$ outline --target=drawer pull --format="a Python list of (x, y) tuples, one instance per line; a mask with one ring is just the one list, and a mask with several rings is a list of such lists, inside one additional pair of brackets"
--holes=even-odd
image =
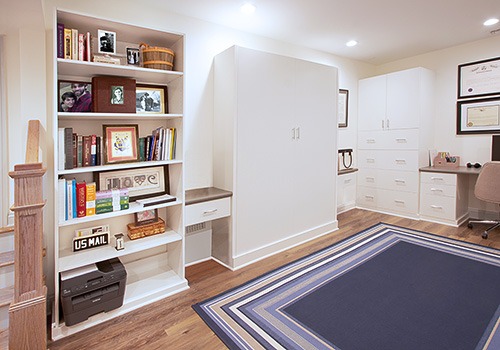
[(435, 176), (431, 177), (431, 180), (436, 180), (443, 181), (444, 180), (443, 177), (433, 177)]
[(217, 212), (219, 210), (216, 208), (214, 209), (204, 210), (203, 213), (203, 215), (207, 215), (212, 214)]
[(374, 196), (370, 195), (365, 195), (365, 198), (369, 200), (373, 200), (374, 198)]
[(431, 191), (436, 192), (443, 192), (443, 189), (439, 188), (431, 188)]
[(400, 179), (396, 179), (394, 180), (396, 183), (400, 183), (404, 184), (407, 182), (404, 180)]
[(431, 205), (432, 210), (433, 209), (437, 209), (441, 210), (444, 208), (441, 206), (435, 205)]
[(351, 182), (353, 180), (351, 179), (347, 179), (343, 181), (345, 182), (343, 183), (347, 184)]
[(396, 159), (396, 161), (395, 159), (396, 163), (401, 164), (406, 164), (406, 160), (404, 159)]
[(405, 202), (404, 200), (395, 200), (393, 201), (397, 204), (403, 204), (404, 206)]
[(366, 161), (368, 163), (375, 163), (375, 159), (371, 158), (367, 158)]
[(375, 180), (375, 178), (373, 177), (367, 177), (365, 178), (367, 182), (374, 182)]
[(407, 139), (405, 138), (396, 138), (396, 142), (399, 143), (407, 143)]
[(366, 142), (369, 143), (376, 143), (376, 140), (374, 139), (367, 139)]

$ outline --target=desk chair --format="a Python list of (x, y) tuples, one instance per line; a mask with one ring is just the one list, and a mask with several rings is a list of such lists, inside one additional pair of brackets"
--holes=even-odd
[[(500, 204), (500, 160), (495, 162), (489, 162), (485, 163), (477, 179), (474, 190), (474, 193), (477, 198), (483, 201)], [(475, 221), (473, 220), (468, 222), (468, 227), (472, 228), (475, 223), (493, 224), (483, 233), (482, 238), (487, 239), (488, 237), (488, 232), (500, 226), (500, 221)]]

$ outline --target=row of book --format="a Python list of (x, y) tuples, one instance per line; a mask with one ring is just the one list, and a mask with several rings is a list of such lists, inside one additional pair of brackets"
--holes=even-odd
[[(73, 132), (73, 128), (58, 128), (58, 141), (60, 146), (59, 150), (58, 165), (59, 169), (72, 169), (80, 167), (95, 166), (103, 164), (103, 137), (96, 135), (79, 135)], [(171, 160), (175, 159), (177, 133), (176, 128), (167, 128), (161, 127), (152, 131), (152, 134), (138, 139), (138, 149), (139, 157), (138, 161), (148, 161)]]
[(57, 29), (57, 57), (60, 58), (85, 61), (92, 61), (93, 54), (92, 45), (92, 36), (89, 32), (83, 33), (79, 33), (78, 29), (70, 28), (65, 28), (64, 24), (58, 22)]
[(96, 183), (77, 182), (76, 179), (68, 179), (60, 178), (58, 181), (59, 218), (60, 222), (72, 219), (115, 211), (124, 210), (129, 208), (129, 192), (128, 188), (115, 189), (111, 190), (96, 191)]

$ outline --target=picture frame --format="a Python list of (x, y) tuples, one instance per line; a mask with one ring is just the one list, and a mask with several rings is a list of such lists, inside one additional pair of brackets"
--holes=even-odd
[(99, 53), (108, 54), (116, 54), (116, 43), (117, 37), (115, 32), (110, 31), (106, 30), (98, 29), (98, 51)]
[(153, 85), (139, 85), (139, 83), (136, 87), (136, 113), (166, 114), (168, 113), (168, 101), (167, 86)]
[(58, 83), (58, 112), (67, 112), (72, 113), (91, 112), (92, 110), (92, 85), (90, 82), (59, 80)]
[(139, 161), (138, 142), (139, 137), (138, 126), (137, 124), (129, 124), (127, 125), (103, 125), (103, 143), (104, 147), (103, 154), (104, 165)]
[(347, 127), (348, 125), (348, 101), (349, 91), (344, 89), (339, 89), (338, 100), (338, 127), (340, 128)]
[(123, 188), (128, 188), (129, 192), (129, 201), (135, 201), (141, 199), (145, 199), (162, 195), (169, 193), (169, 177), (168, 166), (159, 166), (135, 168), (116, 170), (110, 170), (97, 172), (93, 173), (97, 191), (112, 189)]
[(491, 98), (457, 101), (457, 134), (495, 134), (500, 133), (500, 97), (495, 97)]
[(500, 57), (499, 57), (463, 64), (458, 66), (458, 99), (496, 95), (500, 95)]
[(127, 53), (127, 64), (130, 65), (136, 66), (140, 66), (140, 50), (137, 48), (128, 48), (126, 49)]
[(159, 221), (158, 210), (159, 209), (148, 209), (150, 210), (146, 210), (139, 212), (134, 213), (134, 220), (135, 226), (141, 226), (157, 222)]
[[(136, 83), (135, 79), (109, 76), (97, 76), (92, 78), (92, 85), (93, 89), (92, 98), (93, 112), (112, 113), (135, 113), (136, 98), (135, 95)], [(119, 94), (116, 92), (122, 92)]]

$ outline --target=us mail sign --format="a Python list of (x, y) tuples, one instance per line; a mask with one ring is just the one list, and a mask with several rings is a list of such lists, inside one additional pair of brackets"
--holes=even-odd
[(76, 238), (73, 239), (73, 250), (74, 252), (83, 250), (95, 247), (106, 245), (109, 243), (109, 232), (100, 232), (95, 234), (94, 234)]

